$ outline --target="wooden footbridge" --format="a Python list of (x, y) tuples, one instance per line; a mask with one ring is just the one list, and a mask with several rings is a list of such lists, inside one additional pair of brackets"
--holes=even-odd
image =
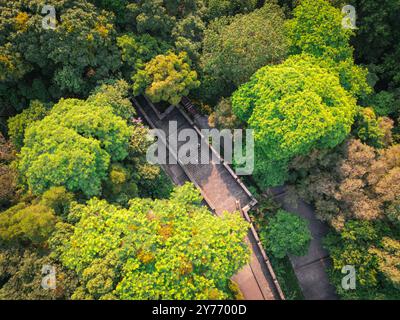
[[(230, 167), (210, 145), (199, 129), (184, 110), (186, 110), (193, 115), (195, 111), (194, 107), (186, 97), (178, 107), (171, 106), (162, 113), (144, 96), (140, 96), (132, 100), (139, 114), (148, 124), (151, 128), (163, 130), (166, 134), (166, 138), (158, 141), (165, 145), (169, 151), (168, 158), (167, 164), (162, 167), (169, 175), (175, 184), (181, 185), (188, 181), (190, 181), (199, 188), (207, 204), (216, 215), (220, 215), (225, 211), (231, 212), (240, 211), (248, 222), (251, 222), (247, 212), (258, 202), (235, 174)], [(251, 250), (251, 262), (232, 278), (239, 286), (246, 300), (270, 300), (285, 299), (270, 263), (262, 247), (256, 231), (252, 225), (245, 240)], [(186, 142), (176, 142), (175, 136), (185, 129), (194, 129), (200, 142), (198, 145), (199, 157), (204, 156), (200, 150), (207, 150), (209, 159), (217, 158), (221, 161), (211, 161), (206, 164), (201, 159), (193, 164), (187, 164), (179, 158), (179, 152), (175, 152)], [(176, 121), (176, 126), (169, 126), (171, 121)]]

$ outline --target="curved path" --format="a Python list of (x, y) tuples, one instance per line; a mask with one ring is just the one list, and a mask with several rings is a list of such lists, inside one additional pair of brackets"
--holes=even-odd
[[(225, 211), (232, 212), (240, 210), (246, 219), (250, 221), (247, 212), (257, 202), (228, 165), (223, 162), (212, 161), (208, 164), (182, 164), (176, 152), (186, 142), (178, 142), (176, 146), (173, 138), (183, 129), (195, 129), (200, 142), (198, 146), (200, 151), (205, 144), (210, 156), (217, 156), (220, 160), (220, 155), (210, 147), (197, 127), (181, 108), (170, 107), (162, 115), (147, 98), (141, 96), (132, 100), (140, 116), (146, 120), (150, 127), (163, 130), (166, 134), (166, 139), (160, 141), (169, 149), (168, 164), (163, 166), (164, 170), (170, 175), (174, 183), (180, 185), (188, 181), (194, 183), (200, 190), (207, 204), (216, 215), (220, 215)], [(239, 286), (246, 300), (267, 300), (284, 299), (283, 294), (267, 257), (262, 247), (254, 227), (252, 226), (245, 240), (251, 250), (251, 260), (233, 279)], [(169, 126), (170, 121), (177, 121), (177, 127)]]

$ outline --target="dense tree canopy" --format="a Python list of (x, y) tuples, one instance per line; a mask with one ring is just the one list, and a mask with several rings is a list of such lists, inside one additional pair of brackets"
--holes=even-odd
[(260, 68), (268, 64), (279, 63), (284, 58), (287, 48), (283, 30), (283, 14), (280, 8), (276, 5), (267, 3), (264, 7), (246, 15), (240, 15), (230, 18), (225, 17), (215, 21), (210, 24), (205, 32), (203, 43), (202, 66), (204, 77), (203, 89), (207, 94), (205, 97), (211, 100), (216, 100), (212, 95), (217, 95), (229, 96), (236, 87), (249, 80), (252, 74)]
[(0, 207), (1, 209), (9, 204), (14, 198), (16, 194), (17, 184), (17, 173), (14, 168), (11, 167), (11, 163), (15, 158), (15, 150), (13, 145), (8, 141), (4, 137), (0, 132)]
[(133, 33), (129, 33), (121, 36), (117, 38), (117, 44), (121, 51), (122, 57), (122, 61), (124, 62), (126, 70), (125, 71), (127, 76), (130, 77), (139, 70), (145, 66), (145, 64), (158, 55), (167, 52), (171, 47), (166, 42), (153, 37), (148, 34), (144, 34), (136, 37)]
[(52, 209), (40, 204), (27, 206), (23, 203), (19, 203), (19, 204), (7, 210), (0, 215), (0, 239), (3, 241), (28, 241), (34, 243), (40, 243), (47, 239), (55, 227), (56, 219), (54, 212)]
[[(363, 221), (350, 221), (344, 228), (341, 234), (331, 234), (326, 240), (326, 246), (330, 251), (333, 262), (333, 268), (331, 276), (333, 282), (336, 286), (338, 293), (343, 297), (347, 299), (399, 299), (398, 282), (400, 273), (398, 252), (399, 244), (398, 240), (387, 237), (382, 237), (382, 228), (369, 222)], [(356, 290), (344, 290), (341, 285), (341, 279), (344, 277), (341, 271), (344, 265), (351, 265), (355, 266), (357, 274)]]
[(181, 101), (182, 97), (188, 95), (191, 90), (199, 86), (199, 82), (197, 79), (197, 73), (191, 69), (190, 62), (185, 52), (183, 52), (178, 55), (171, 53), (167, 55), (159, 55), (146, 64), (143, 70), (141, 70), (133, 77), (134, 83), (133, 90), (136, 95), (143, 92), (154, 102), (167, 101), (173, 105), (177, 105)]
[(43, 119), (48, 113), (48, 109), (42, 102), (35, 100), (30, 103), (30, 107), (26, 109), (21, 113), (9, 119), (8, 124), (8, 133), (14, 146), (20, 150), (23, 145), (24, 136), (26, 128), (33, 124), (36, 121)]
[[(39, 252), (33, 249), (24, 250), (19, 248), (12, 248), (0, 247), (0, 283), (2, 283), (0, 290), (0, 300), (41, 300), (64, 299), (69, 299), (77, 284), (78, 280), (72, 272), (64, 270), (61, 265), (57, 263), (47, 255)], [(46, 265), (50, 265), (56, 267), (56, 284), (57, 288), (54, 290), (44, 290), (41, 285), (43, 280), (42, 268)]]
[(311, 239), (311, 234), (308, 228), (308, 225), (306, 221), (300, 217), (296, 215), (279, 209), (278, 212), (269, 220), (265, 230), (263, 230), (262, 237), (265, 237), (265, 241), (267, 242), (267, 247), (275, 257), (282, 258), (289, 254), (298, 256), (302, 256), (307, 253), (309, 244)]
[(307, 177), (301, 179), (298, 189), (301, 196), (315, 204), (317, 216), (321, 219), (327, 221), (337, 229), (341, 229), (346, 221), (352, 219), (368, 220), (385, 219), (389, 214), (393, 218), (393, 222), (398, 223), (398, 214), (392, 205), (396, 203), (400, 191), (398, 187), (399, 177), (399, 145), (392, 146), (379, 152), (357, 140), (350, 140), (331, 152), (324, 151), (316, 152), (304, 158), (299, 158), (291, 165), (298, 170), (298, 175)]
[(258, 0), (204, 0), (207, 7), (207, 12), (206, 14), (209, 19), (212, 19), (223, 16), (231, 16), (240, 13), (247, 13), (253, 11), (256, 7)]
[(238, 118), (248, 123), (250, 127), (255, 130), (256, 154), (256, 166), (254, 174), (261, 186), (271, 186), (283, 183), (286, 179), (287, 163), (290, 159), (298, 155), (306, 154), (315, 148), (332, 148), (343, 141), (350, 131), (356, 108), (355, 101), (340, 85), (338, 77), (327, 69), (316, 65), (317, 60), (308, 56), (293, 56), (280, 65), (261, 68), (251, 79), (248, 83), (242, 86), (234, 94), (232, 99), (233, 109)]
[[(54, 0), (55, 18), (41, 12), (45, 4), (42, 0), (0, 0), (0, 299), (242, 299), (243, 295), (231, 279), (249, 260), (248, 246), (244, 240), (249, 225), (236, 213), (213, 216), (203, 204), (198, 191), (188, 184), (176, 189), (161, 167), (147, 163), (146, 152), (155, 140), (131, 103), (132, 95), (145, 94), (160, 108), (178, 104), (183, 96), (189, 96), (200, 113), (207, 116), (210, 125), (218, 128), (253, 129), (255, 140), (255, 168), (253, 176), (244, 180), (254, 195), (260, 194), (254, 217), (261, 239), (287, 299), (303, 298), (288, 255), (305, 255), (310, 238), (307, 223), (266, 198), (269, 187), (287, 183), (287, 190), (294, 190), (315, 208), (317, 218), (326, 222), (332, 230), (324, 243), (332, 258), (329, 276), (340, 297), (348, 299), (399, 299), (400, 163), (400, 135), (399, 0), (350, 0), (356, 8), (356, 30), (343, 27), (343, 0)], [(344, 290), (341, 284), (344, 265), (354, 265), (357, 275), (357, 290)], [(44, 264), (56, 268), (57, 289), (44, 290), (41, 286)], [(202, 126), (207, 124), (197, 114), (193, 120)]]
[[(199, 192), (189, 184), (175, 190), (169, 200), (131, 199), (129, 209), (121, 209), (99, 200), (93, 199), (85, 205), (79, 205), (72, 208), (72, 214), (79, 219), (69, 235), (55, 236), (52, 244), (57, 244), (57, 251), (63, 264), (67, 267), (75, 270), (82, 279), (82, 286), (75, 291), (72, 298), (121, 299), (221, 299), (229, 297), (228, 288), (229, 279), (248, 260), (248, 249), (243, 240), (246, 234), (246, 224), (238, 214), (228, 214), (221, 218), (215, 217), (204, 207), (200, 206), (201, 198)], [(60, 232), (66, 227), (59, 224)]]
[[(80, 191), (89, 196), (100, 194), (102, 181), (106, 177), (110, 161), (122, 161), (128, 156), (130, 139), (133, 132), (125, 120), (114, 114), (116, 113), (128, 117), (134, 114), (129, 100), (125, 100), (115, 86), (101, 87), (93, 96), (86, 101), (75, 99), (63, 99), (52, 108), (48, 116), (28, 128), (25, 135), (24, 144), (19, 157), (18, 168), (33, 193), (39, 194), (53, 186), (64, 186), (71, 191)], [(10, 125), (18, 122), (11, 120)]]
[(370, 65), (372, 71), (376, 72), (379, 78), (379, 82), (378, 89), (392, 89), (399, 88), (400, 84), (400, 70), (397, 62), (400, 54), (400, 23), (398, 17), (400, 10), (400, 4), (394, 0), (384, 0), (379, 2), (371, 0), (353, 0), (349, 2), (356, 7), (357, 15), (357, 31), (353, 41), (355, 48), (355, 54), (358, 60), (366, 64)]
[(0, 5), (1, 18), (0, 27), (0, 60), (1, 80), (0, 89), (1, 97), (0, 104), (2, 108), (14, 108), (18, 110), (27, 104), (26, 99), (38, 99), (44, 101), (52, 99), (57, 99), (66, 94), (80, 94), (84, 95), (94, 87), (97, 81), (110, 76), (120, 68), (120, 60), (118, 50), (114, 44), (116, 33), (113, 23), (113, 15), (108, 12), (100, 10), (85, 0), (57, 1), (52, 2), (57, 14), (57, 29), (42, 29), (42, 21), (45, 16), (40, 14), (44, 2), (37, 0), (27, 2), (23, 0), (13, 1), (1, 0)]
[(295, 54), (306, 53), (317, 57), (325, 67), (328, 67), (338, 72), (342, 86), (358, 97), (365, 98), (372, 91), (366, 80), (367, 74), (367, 70), (355, 65), (353, 59), (353, 49), (350, 45), (350, 37), (354, 32), (348, 28), (343, 28), (342, 22), (343, 16), (340, 9), (332, 6), (328, 0), (303, 0), (293, 11), (294, 18), (286, 22), (286, 27), (290, 44), (290, 53)]

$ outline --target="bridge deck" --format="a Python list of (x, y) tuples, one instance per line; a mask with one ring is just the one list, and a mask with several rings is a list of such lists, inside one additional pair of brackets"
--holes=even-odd
[[(167, 146), (170, 152), (169, 159), (178, 159), (178, 163), (163, 166), (166, 171), (172, 178), (175, 183), (181, 184), (185, 181), (191, 181), (200, 189), (205, 200), (215, 214), (220, 215), (225, 211), (232, 212), (237, 211), (237, 200), (243, 208), (250, 208), (254, 203), (254, 199), (244, 186), (232, 173), (227, 165), (213, 160), (208, 164), (202, 164), (199, 157), (196, 164), (183, 164), (180, 160), (177, 152), (185, 142), (179, 142), (175, 146), (176, 136), (185, 129), (194, 129), (193, 123), (179, 108), (170, 108), (165, 114), (160, 114), (145, 97), (139, 97), (133, 101), (139, 113), (148, 123), (153, 128), (162, 129), (166, 134), (166, 140), (162, 142)], [(269, 300), (278, 299), (282, 297), (277, 286), (275, 277), (271, 274), (255, 237), (250, 230), (245, 240), (251, 250), (251, 260), (234, 278), (247, 300)], [(217, 153), (211, 149), (198, 132), (199, 143), (194, 147), (198, 148), (200, 158), (202, 154), (200, 151), (205, 143), (207, 148), (202, 150), (208, 150), (210, 158)], [(176, 121), (176, 126), (170, 126), (170, 121)]]

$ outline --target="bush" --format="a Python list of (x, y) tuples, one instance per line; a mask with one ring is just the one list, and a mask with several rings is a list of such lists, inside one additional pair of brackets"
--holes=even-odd
[(299, 256), (303, 256), (307, 253), (310, 240), (312, 239), (310, 231), (309, 232), (307, 221), (296, 215), (280, 209), (275, 216), (271, 218), (268, 225), (267, 225), (265, 234), (268, 248), (276, 258), (283, 258), (288, 254)]

